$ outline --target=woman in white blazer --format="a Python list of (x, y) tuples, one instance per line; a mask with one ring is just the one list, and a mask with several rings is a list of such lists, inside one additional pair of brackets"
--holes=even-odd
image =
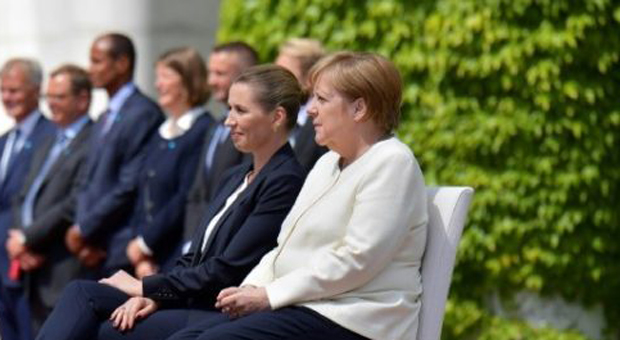
[(394, 340), (416, 338), (421, 289), (420, 266), (426, 240), (427, 208), (423, 175), (410, 149), (391, 134), (399, 121), (402, 87), (399, 73), (391, 62), (375, 54), (342, 52), (323, 58), (311, 71), (312, 98), (308, 110), (316, 131), (316, 142), (331, 149), (318, 162), (309, 175), (292, 209), (283, 223), (276, 248), (267, 253), (239, 287), (227, 288), (219, 294), (216, 306), (223, 311), (174, 335), (171, 339), (354, 339)]

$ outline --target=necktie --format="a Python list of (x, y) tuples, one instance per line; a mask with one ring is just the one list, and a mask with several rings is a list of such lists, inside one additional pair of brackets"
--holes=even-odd
[(50, 150), (43, 165), (33, 183), (29, 189), (22, 206), (22, 225), (25, 227), (29, 227), (32, 223), (35, 200), (38, 193), (42, 186), (43, 182), (53, 165), (66, 147), (68, 139), (63, 133), (59, 133), (54, 144)]
[(100, 137), (102, 140), (109, 131), (112, 125), (114, 120), (112, 116), (112, 113), (110, 109), (106, 109), (101, 115), (102, 123), (100, 134)]
[(6, 177), (11, 164), (14, 159), (17, 152), (17, 142), (19, 138), (20, 134), (20, 130), (16, 128), (9, 135), (6, 142), (0, 162), (0, 181), (4, 181)]
[(210, 141), (209, 145), (205, 159), (206, 164), (205, 171), (208, 174), (211, 167), (212, 167), (214, 160), (217, 148), (221, 142), (222, 143), (225, 140), (229, 133), (229, 128), (223, 124), (219, 124), (216, 129)]

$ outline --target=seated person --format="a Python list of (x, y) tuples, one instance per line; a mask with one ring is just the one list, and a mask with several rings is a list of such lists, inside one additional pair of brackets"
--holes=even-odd
[(391, 62), (375, 54), (342, 52), (323, 59), (314, 67), (310, 77), (313, 94), (308, 110), (316, 130), (316, 142), (331, 149), (315, 165), (282, 227), (277, 247), (264, 256), (239, 287), (230, 287), (220, 292), (216, 305), (222, 312), (210, 312), (200, 321), (166, 339), (172, 340), (187, 339), (210, 340), (251, 339), (255, 340), (314, 339), (416, 339), (421, 290), (420, 265), (426, 242), (427, 206), (424, 179), (417, 162), (409, 148), (391, 134), (399, 119), (402, 85), (399, 73)]
[[(278, 66), (266, 65), (249, 68), (235, 80), (231, 88), (229, 99), (230, 113), (225, 123), (230, 127), (235, 147), (241, 151), (252, 155), (253, 162), (232, 168), (221, 184), (219, 192), (211, 202), (201, 227), (196, 230), (189, 253), (182, 256), (171, 271), (146, 277), (140, 281), (121, 271), (99, 282), (75, 281), (69, 285), (39, 334), (37, 339), (107, 339), (113, 337), (133, 339), (155, 339), (164, 338), (182, 328), (192, 324), (213, 308), (217, 293), (223, 288), (238, 284), (257, 263), (263, 255), (275, 246), (281, 223), (289, 211), (303, 183), (305, 174), (288, 143), (288, 134), (294, 126), (302, 92), (298, 83), (290, 72)], [(145, 297), (139, 301), (147, 304), (138, 317), (142, 319), (132, 331), (124, 334), (115, 329), (106, 321), (130, 297)]]
[(159, 57), (155, 69), (156, 77), (155, 86), (159, 94), (159, 104), (166, 113), (167, 118), (147, 144), (147, 152), (138, 181), (139, 186), (137, 203), (132, 215), (130, 226), (134, 235), (126, 249), (127, 256), (133, 266), (137, 279), (156, 273), (160, 269), (165, 272), (173, 266), (180, 251), (184, 230), (178, 226), (184, 226), (184, 208), (188, 192), (196, 173), (200, 156), (200, 146), (206, 133), (216, 123), (203, 106), (208, 98), (205, 60), (192, 48), (177, 48), (166, 52)]

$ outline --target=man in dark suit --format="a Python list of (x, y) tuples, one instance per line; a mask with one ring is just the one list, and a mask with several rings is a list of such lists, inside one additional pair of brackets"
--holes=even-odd
[[(189, 240), (204, 214), (209, 202), (213, 197), (222, 178), (222, 174), (230, 168), (244, 161), (244, 156), (235, 148), (229, 135), (229, 129), (222, 123), (227, 116), (227, 112), (224, 118), (208, 132), (203, 144), (199, 169), (187, 199), (185, 219), (185, 239)], [(227, 106), (228, 93), (233, 80), (244, 70), (257, 64), (258, 56), (255, 50), (247, 44), (242, 42), (231, 42), (216, 46), (211, 52), (208, 63), (208, 83), (213, 98)]]
[[(284, 67), (293, 73), (309, 97), (310, 96), (308, 82), (308, 78), (310, 70), (314, 64), (324, 56), (325, 52), (320, 42), (314, 39), (302, 38), (294, 38), (285, 42), (280, 48), (274, 64)], [(307, 114), (306, 109), (309, 99), (301, 107), (297, 117), (297, 123), (296, 128), (291, 135), (290, 140), (299, 162), (309, 172), (316, 162), (324, 153), (328, 151), (326, 147), (320, 146), (315, 142), (315, 132), (312, 120)]]
[(16, 58), (8, 61), (3, 67), (0, 73), (2, 101), (7, 113), (15, 120), (15, 127), (0, 138), (0, 283), (0, 332), (3, 340), (24, 339), (30, 339), (30, 324), (28, 310), (19, 279), (19, 267), (11, 266), (5, 246), (7, 240), (8, 232), (13, 220), (11, 206), (12, 200), (22, 187), (25, 176), (29, 170), (33, 152), (38, 149), (46, 136), (53, 133), (55, 128), (51, 122), (44, 118), (38, 108), (40, 89), (42, 78), (41, 68), (37, 62), (28, 59)]
[(84, 265), (90, 267), (99, 267), (101, 275), (108, 275), (119, 269), (129, 269), (129, 263), (125, 251), (127, 244), (131, 237), (131, 231), (128, 225), (135, 199), (138, 174), (145, 155), (145, 147), (148, 140), (163, 120), (163, 114), (157, 105), (139, 91), (132, 81), (136, 58), (134, 46), (131, 40), (122, 34), (111, 33), (98, 37), (93, 43), (90, 53), (90, 76), (94, 86), (106, 89), (110, 99), (108, 108), (95, 125), (90, 140), (91, 147), (86, 166), (86, 180), (79, 192), (77, 202), (76, 224), (68, 229), (65, 240), (68, 249), (77, 256)]
[(21, 191), (15, 198), (13, 204), (13, 229), (9, 231), (7, 250), (12, 261), (19, 263), (21, 270), (26, 273), (25, 280), (26, 290), (35, 334), (53, 307), (64, 287), (71, 280), (79, 276), (82, 268), (78, 260), (67, 251), (63, 242), (66, 229), (72, 225), (75, 212), (75, 198), (83, 173), (92, 123), (87, 114), (90, 103), (92, 86), (86, 71), (74, 65), (65, 65), (52, 72), (48, 85), (46, 97), (52, 113), (52, 120), (58, 128), (56, 135), (50, 135), (33, 155), (32, 164)]

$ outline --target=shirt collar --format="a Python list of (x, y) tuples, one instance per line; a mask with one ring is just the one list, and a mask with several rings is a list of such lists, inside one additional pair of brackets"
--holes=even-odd
[[(197, 119), (201, 116), (206, 113), (206, 109), (200, 106), (192, 108), (186, 112), (179, 118), (175, 121), (172, 117), (167, 118), (167, 120), (160, 126), (159, 131), (160, 136), (166, 139), (170, 139), (175, 138), (181, 135), (190, 130), (193, 125)], [(172, 134), (171, 132), (170, 125), (175, 124), (178, 130), (178, 134)]]
[(68, 126), (60, 130), (60, 133), (64, 135), (68, 140), (72, 140), (77, 136), (84, 126), (88, 123), (89, 119), (87, 113), (80, 118), (75, 121)]
[(121, 87), (110, 99), (108, 107), (111, 112), (118, 112), (128, 98), (135, 92), (136, 88), (135, 84), (132, 82), (128, 82)]
[(304, 126), (308, 118), (307, 109), (307, 105), (305, 104), (303, 105), (301, 105), (297, 116), (297, 124), (300, 126)]
[(34, 129), (38, 120), (41, 116), (40, 110), (36, 109), (30, 113), (25, 119), (18, 123), (16, 123), (15, 129), (20, 130), (20, 138), (27, 138), (31, 133)]
[(196, 120), (198, 118), (207, 111), (202, 107), (194, 107), (182, 115), (177, 121), (177, 125), (182, 129), (186, 131), (190, 129)]

